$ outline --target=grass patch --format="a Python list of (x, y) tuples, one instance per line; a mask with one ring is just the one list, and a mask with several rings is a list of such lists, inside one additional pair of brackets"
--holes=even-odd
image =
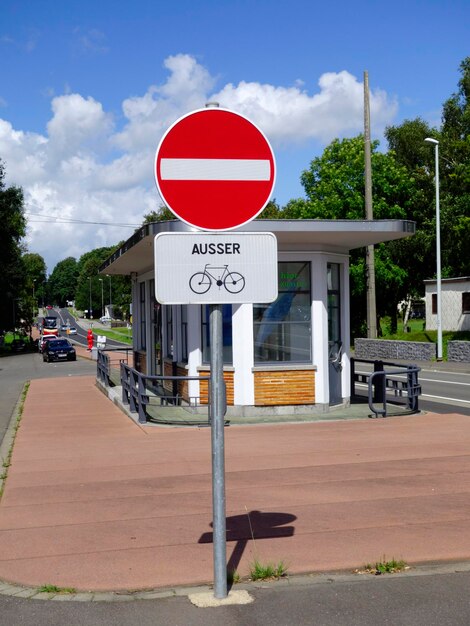
[(287, 575), (287, 568), (283, 561), (280, 561), (276, 564), (269, 563), (265, 564), (256, 559), (250, 566), (250, 577), (252, 581), (265, 580), (275, 580)]
[(384, 554), (382, 561), (378, 561), (374, 564), (366, 564), (362, 570), (355, 570), (359, 573), (366, 573), (374, 575), (391, 574), (403, 571), (410, 568), (404, 560), (397, 560), (394, 558), (387, 560)]
[[(437, 330), (426, 330), (424, 327), (424, 320), (409, 320), (408, 325), (410, 332), (404, 332), (403, 324), (399, 323), (397, 332), (393, 334), (387, 331), (389, 324), (386, 317), (381, 322), (382, 334), (378, 339), (433, 343), (437, 344)], [(443, 358), (447, 360), (447, 345), (449, 341), (470, 341), (470, 331), (443, 331), (442, 335), (443, 345)]]
[[(0, 486), (0, 499), (2, 498), (4, 489), (5, 481), (8, 475), (8, 468), (10, 467), (14, 444), (14, 437), (6, 457), (2, 462), (2, 466), (4, 470), (0, 475), (0, 480), (2, 484)], [(31, 382), (27, 381), (24, 386), (21, 394), (17, 411), (16, 421), (14, 427), (15, 437), (19, 427), (24, 408), (24, 404), (28, 390)]]
[(236, 570), (228, 570), (227, 573), (227, 583), (230, 585), (236, 584), (240, 582), (241, 578), (239, 574)]
[(38, 588), (38, 592), (43, 593), (47, 593), (68, 594), (72, 594), (76, 593), (76, 589), (74, 588), (68, 588), (66, 587), (62, 588), (55, 585), (50, 584), (46, 584)]
[(127, 327), (118, 327), (110, 330), (106, 329), (94, 329), (96, 334), (103, 335), (111, 339), (127, 344), (132, 345), (132, 329), (128, 329)]

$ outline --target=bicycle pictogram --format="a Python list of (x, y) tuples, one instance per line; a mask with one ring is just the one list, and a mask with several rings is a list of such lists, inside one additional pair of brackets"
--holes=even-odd
[(233, 272), (228, 270), (228, 265), (218, 266), (213, 266), (206, 264), (203, 271), (199, 271), (192, 275), (189, 281), (189, 286), (193, 292), (200, 295), (206, 293), (214, 283), (220, 288), (224, 286), (227, 291), (234, 294), (242, 291), (245, 285), (245, 279), (239, 272)]

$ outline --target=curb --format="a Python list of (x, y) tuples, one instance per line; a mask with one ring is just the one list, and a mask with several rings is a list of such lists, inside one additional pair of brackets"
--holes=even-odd
[[(255, 590), (309, 586), (336, 584), (367, 581), (372, 579), (376, 581), (392, 578), (409, 578), (425, 576), (453, 574), (470, 572), (470, 561), (458, 562), (419, 564), (412, 567), (408, 570), (391, 574), (376, 575), (355, 573), (349, 571), (321, 572), (288, 576), (274, 581), (241, 582), (233, 586), (230, 591), (237, 590), (251, 592)], [(5, 582), (0, 582), (0, 594), (18, 598), (62, 602), (129, 602), (139, 600), (158, 600), (173, 597), (188, 597), (198, 594), (211, 595), (213, 591), (213, 585), (190, 586), (134, 591), (78, 591), (70, 593), (62, 592), (42, 592), (37, 588), (22, 586)]]
[[(27, 385), (29, 385), (30, 381), (26, 381), (23, 386), (13, 410), (8, 426), (0, 446), (0, 461), (3, 468), (3, 465), (7, 460), (15, 440), (16, 434), (16, 428), (22, 402), (24, 401), (23, 396)], [(1, 494), (6, 478), (1, 478), (3, 471), (0, 475), (0, 492)]]

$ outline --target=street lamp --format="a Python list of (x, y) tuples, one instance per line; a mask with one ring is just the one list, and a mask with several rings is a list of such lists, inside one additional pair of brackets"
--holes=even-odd
[(437, 296), (437, 360), (442, 360), (442, 317), (441, 294), (441, 256), (440, 233), (440, 215), (439, 192), (439, 141), (433, 138), (424, 138), (424, 141), (433, 144), (435, 148), (435, 182), (436, 204), (436, 262)]
[(101, 301), (102, 305), (101, 310), (101, 315), (104, 316), (104, 303), (103, 286), (103, 279), (101, 278), (97, 279), (101, 282)]
[(106, 275), (109, 279), (109, 317), (113, 318), (114, 317), (112, 314), (112, 298), (111, 279), (111, 275), (108, 274)]
[(89, 309), (88, 316), (90, 320), (92, 317), (92, 308), (91, 289), (91, 277), (89, 277)]

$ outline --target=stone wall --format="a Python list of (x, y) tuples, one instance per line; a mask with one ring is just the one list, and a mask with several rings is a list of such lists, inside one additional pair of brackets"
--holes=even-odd
[(470, 362), (470, 341), (449, 341), (447, 347), (447, 357), (448, 361)]
[(388, 340), (357, 338), (354, 342), (355, 352), (354, 357), (360, 359), (384, 359), (392, 360), (397, 359), (415, 361), (428, 361), (436, 358), (436, 344), (432, 343)]

